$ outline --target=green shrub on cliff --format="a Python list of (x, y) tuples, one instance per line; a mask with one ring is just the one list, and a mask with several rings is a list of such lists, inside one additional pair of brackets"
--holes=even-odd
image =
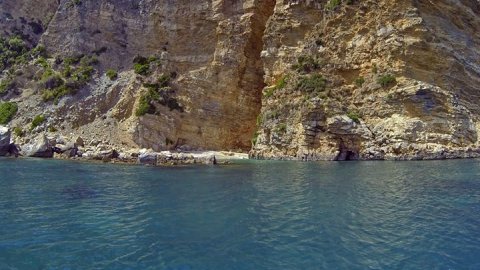
[(377, 83), (378, 83), (383, 87), (387, 87), (391, 85), (396, 83), (396, 79), (393, 75), (389, 74), (386, 74), (381, 76), (377, 79)]
[(145, 76), (149, 74), (150, 72), (150, 68), (149, 64), (143, 64), (137, 63), (135, 64), (134, 65), (134, 69), (135, 73), (141, 75)]
[(148, 113), (151, 114), (155, 113), (155, 109), (153, 105), (151, 104), (152, 100), (152, 98), (147, 94), (141, 96), (138, 107), (135, 112), (135, 114), (137, 117), (142, 116)]
[(13, 130), (13, 133), (18, 137), (23, 137), (25, 133), (24, 132), (22, 128), (17, 126), (17, 128), (16, 126)]
[(19, 37), (18, 36), (14, 36), (9, 39), (8, 42), (9, 49), (17, 52), (20, 53), (25, 50), (27, 49), (26, 46), (25, 42)]
[(275, 129), (275, 132), (280, 133), (285, 133), (287, 130), (287, 125), (284, 123), (280, 123), (280, 125), (279, 123)]
[(16, 64), (25, 63), (27, 58), (27, 53), (30, 51), (26, 44), (21, 38), (17, 36), (13, 36), (5, 38), (0, 35), (0, 72)]
[(42, 91), (42, 98), (45, 102), (54, 100), (55, 105), (63, 97), (67, 95), (71, 95), (75, 94), (77, 90), (86, 85), (92, 78), (95, 72), (94, 66), (98, 61), (97, 57), (80, 54), (78, 55), (67, 57), (63, 59), (59, 58), (56, 60), (57, 70), (55, 70), (49, 65), (42, 65), (42, 63), (47, 63), (41, 60), (40, 65), (44, 66), (44, 71), (41, 77), (40, 83), (44, 89)]
[(135, 73), (141, 75), (146, 76), (150, 74), (150, 62), (155, 61), (153, 57), (148, 58), (141, 56), (137, 56), (133, 58), (134, 68)]
[(50, 89), (44, 89), (42, 93), (42, 100), (46, 102), (48, 101), (52, 101), (53, 99), (54, 104), (57, 104), (60, 99), (61, 98), (67, 95), (75, 93), (74, 89), (64, 84), (57, 87)]
[(80, 66), (73, 72), (72, 77), (73, 80), (82, 84), (86, 84), (92, 77), (95, 70), (94, 69), (92, 66)]
[(142, 95), (139, 101), (139, 104), (137, 109), (136, 110), (135, 114), (138, 118), (138, 116), (142, 116), (146, 114), (154, 114), (155, 112), (155, 106), (152, 104), (154, 100), (158, 100), (160, 97), (158, 93), (155, 89), (151, 88), (149, 88), (147, 93)]
[(106, 71), (106, 75), (110, 80), (114, 80), (117, 79), (118, 75), (117, 71), (113, 69), (109, 69)]
[(282, 89), (286, 86), (287, 82), (288, 76), (282, 76), (275, 84), (274, 86), (268, 87), (264, 93), (264, 97), (268, 98), (268, 97), (272, 96), (275, 91), (278, 90)]
[(10, 102), (3, 102), (5, 103), (0, 103), (0, 124), (3, 125), (7, 124), (11, 121), (18, 110), (18, 106), (16, 103)]
[(357, 112), (353, 111), (351, 111), (347, 113), (347, 115), (350, 119), (356, 123), (360, 123), (360, 116)]
[(44, 122), (46, 121), (46, 120), (45, 116), (41, 115), (37, 115), (37, 117), (36, 115), (32, 121), (31, 125), (30, 130), (32, 130), (39, 126), (40, 125)]
[(327, 81), (322, 75), (318, 74), (313, 74), (313, 75), (301, 77), (297, 85), (297, 89), (305, 93), (318, 93), (322, 92), (326, 89), (326, 85)]
[(326, 5), (326, 8), (330, 10), (331, 10), (335, 8), (340, 5), (342, 1), (340, 0), (329, 0)]
[(309, 73), (320, 68), (321, 65), (319, 60), (311, 56), (301, 56), (297, 58), (297, 63), (292, 66), (293, 69), (301, 73)]
[(365, 78), (361, 76), (359, 78), (358, 76), (355, 80), (355, 85), (358, 87), (362, 87), (365, 82)]
[(47, 57), (47, 52), (46, 47), (42, 44), (38, 44), (31, 52), (31, 56), (34, 58)]
[(255, 146), (257, 144), (259, 133), (257, 130), (254, 134), (252, 139), (251, 140), (252, 146)]
[(41, 56), (35, 61), (35, 65), (36, 64), (44, 68), (45, 69), (47, 69), (49, 66), (49, 64), (46, 59), (42, 56)]
[(176, 110), (180, 112), (184, 112), (184, 108), (179, 103), (177, 99), (172, 95), (174, 92), (170, 86), (170, 82), (171, 78), (169, 75), (163, 75), (154, 83), (144, 83), (143, 86), (149, 90), (145, 94), (141, 96), (136, 112), (135, 111), (136, 116), (142, 116), (146, 114), (152, 114), (156, 113), (156, 109), (153, 103), (154, 101), (161, 105), (168, 107), (171, 111)]
[(157, 80), (157, 82), (160, 88), (168, 87), (170, 84), (171, 77), (168, 75), (163, 74), (163, 75), (159, 76), (161, 77)]
[(84, 55), (82, 54), (78, 54), (80, 55), (77, 55), (66, 57), (63, 59), (63, 64), (66, 65), (74, 65), (78, 64)]
[(12, 86), (12, 84), (13, 84), (11, 79), (7, 78), (8, 79), (1, 80), (0, 83), (0, 95), (6, 94), (8, 91)]

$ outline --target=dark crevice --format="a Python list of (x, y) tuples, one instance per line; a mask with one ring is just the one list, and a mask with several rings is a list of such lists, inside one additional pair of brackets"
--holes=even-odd
[(253, 84), (256, 91), (256, 96), (258, 99), (258, 103), (261, 104), (261, 91), (265, 85), (264, 82), (264, 71), (263, 62), (261, 58), (261, 53), (263, 49), (264, 45), (263, 39), (269, 18), (273, 15), (274, 9), (276, 4), (276, 0), (265, 0), (263, 1), (258, 1), (255, 6), (253, 11), (253, 15), (251, 18), (251, 32), (246, 46), (244, 50), (244, 54), (247, 58), (246, 71), (241, 81), (242, 86), (248, 85), (251, 86)]
[[(275, 11), (276, 0), (260, 0), (255, 3), (252, 11), (253, 15), (251, 18), (251, 33), (248, 39), (248, 42), (244, 50), (244, 54), (247, 59), (245, 69), (240, 80), (240, 88), (244, 89), (247, 95), (251, 97), (255, 113), (251, 121), (251, 125), (252, 127), (250, 131), (251, 138), (255, 132), (256, 126), (256, 118), (260, 113), (262, 101), (262, 91), (265, 86), (264, 77), (264, 65), (261, 57), (261, 53), (264, 47), (264, 36), (268, 21)], [(249, 148), (250, 144), (245, 146)]]
[(343, 140), (341, 140), (339, 144), (339, 153), (337, 156), (335, 160), (338, 161), (350, 161), (359, 160), (360, 158), (358, 147), (356, 147), (354, 143), (347, 143)]

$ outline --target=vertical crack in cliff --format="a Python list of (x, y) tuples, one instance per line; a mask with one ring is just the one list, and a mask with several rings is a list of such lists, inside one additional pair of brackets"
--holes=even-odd
[(54, 10), (53, 14), (49, 14), (45, 19), (46, 19), (46, 23), (45, 21), (44, 23), (45, 26), (43, 30), (42, 36), (49, 31), (47, 30), (49, 29), (52, 22), (53, 21), (54, 21), (57, 16), (58, 12), (59, 13), (61, 6), (60, 0), (58, 0), (55, 8), (52, 8), (52, 10)]
[(250, 26), (251, 30), (245, 49), (244, 54), (247, 60), (239, 82), (241, 87), (252, 100), (254, 115), (249, 121), (250, 123), (248, 132), (251, 139), (256, 129), (256, 118), (260, 113), (262, 101), (262, 91), (265, 86), (264, 77), (264, 67), (261, 55), (264, 45), (263, 39), (269, 18), (273, 15), (276, 3), (276, 0), (259, 0), (254, 2), (253, 13)]

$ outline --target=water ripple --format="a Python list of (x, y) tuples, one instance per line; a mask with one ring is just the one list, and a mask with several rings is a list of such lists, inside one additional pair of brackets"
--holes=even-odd
[(24, 160), (14, 162), (0, 160), (0, 269), (317, 269), (480, 269), (480, 220), (480, 164), (477, 160), (408, 162), (299, 163), (295, 162), (245, 162), (226, 167), (147, 168), (132, 166), (112, 166), (54, 161)]

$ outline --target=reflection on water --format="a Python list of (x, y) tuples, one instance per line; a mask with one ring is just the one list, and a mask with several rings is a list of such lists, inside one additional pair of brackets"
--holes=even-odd
[(480, 269), (480, 221), (480, 166), (477, 160), (407, 162), (323, 162), (318, 163), (249, 161), (223, 167), (154, 168), (32, 160), (0, 160), (0, 269)]

